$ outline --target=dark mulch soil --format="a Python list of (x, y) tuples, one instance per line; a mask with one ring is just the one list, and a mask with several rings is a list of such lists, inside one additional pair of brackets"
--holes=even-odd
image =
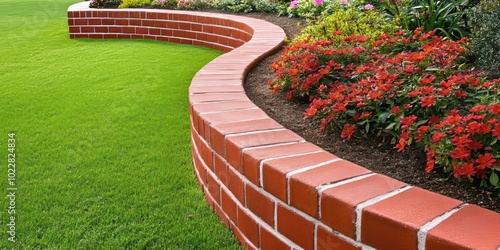
[[(379, 142), (361, 138), (354, 138), (349, 141), (341, 140), (339, 131), (326, 134), (322, 134), (319, 129), (319, 122), (311, 119), (303, 120), (303, 114), (308, 105), (298, 100), (292, 101), (286, 100), (284, 92), (273, 95), (267, 87), (267, 81), (273, 78), (273, 73), (268, 67), (281, 51), (276, 54), (265, 59), (250, 72), (245, 82), (245, 90), (251, 100), (271, 117), (284, 126), (300, 135), (308, 141), (313, 143), (341, 158), (348, 160), (371, 170), (391, 177), (412, 185), (448, 196), (472, 204), (476, 204), (485, 208), (500, 212), (500, 197), (488, 191), (483, 190), (465, 181), (459, 181), (444, 173), (434, 172), (430, 174), (425, 174), (425, 156), (422, 150), (415, 149), (399, 153), (394, 150), (392, 145), (378, 146)], [(283, 28), (289, 38), (293, 38), (306, 23), (301, 19), (292, 19), (285, 17), (278, 17), (274, 14), (252, 13), (244, 15), (265, 20), (275, 24)]]

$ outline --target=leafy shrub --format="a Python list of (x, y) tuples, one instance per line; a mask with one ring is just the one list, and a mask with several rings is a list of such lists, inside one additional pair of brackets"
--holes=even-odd
[(286, 10), (282, 10), (282, 15), (286, 14), (290, 17), (301, 17), (305, 18), (314, 19), (319, 17), (323, 15), (327, 15), (333, 13), (338, 10), (344, 7), (354, 7), (358, 5), (358, 0), (340, 0), (342, 1), (334, 0), (292, 0), (286, 8)]
[(208, 6), (208, 4), (206, 0), (179, 0), (177, 4), (177, 9), (190, 10), (198, 10), (203, 9), (203, 8)]
[(279, 4), (275, 2), (271, 2), (267, 0), (255, 0), (253, 3), (255, 11), (260, 12), (270, 13), (274, 13), (278, 11), (277, 10)]
[[(500, 93), (500, 79), (493, 81), (485, 81), (481, 72), (468, 71), (459, 67), (465, 62), (465, 50), (463, 45), (467, 39), (452, 41), (434, 35), (435, 31), (424, 33), (420, 27), (412, 33), (396, 32), (394, 36), (382, 35), (372, 42), (368, 36), (353, 35), (345, 38), (339, 43), (335, 38), (328, 40), (320, 40), (311, 43), (307, 40), (296, 42), (286, 47), (281, 55), (271, 66), (277, 78), (268, 82), (273, 91), (286, 90), (288, 99), (297, 96), (307, 96), (311, 99), (310, 107), (306, 110), (305, 117), (314, 117), (322, 119), (321, 126), (322, 131), (335, 127), (342, 128), (341, 138), (350, 139), (356, 131), (363, 135), (391, 135), (398, 151), (402, 151), (414, 142), (420, 142), (430, 151), (434, 150), (427, 162), (428, 166), (427, 171), (432, 171), (436, 162), (446, 171), (452, 171), (455, 177), (478, 178), (484, 180), (483, 185), (487, 185), (486, 177), (490, 177), (489, 183), (495, 186), (499, 185), (495, 178), (500, 149), (496, 142), (500, 137), (500, 128), (497, 124), (500, 119), (499, 97)], [(472, 114), (472, 118), (458, 130), (437, 125), (450, 114), (457, 114), (451, 109), (460, 109), (464, 117)], [(459, 157), (456, 149), (450, 147), (464, 131), (468, 132), (469, 148)], [(487, 153), (494, 156), (488, 169), (477, 170), (478, 157)], [(480, 112), (490, 112), (483, 116), (470, 113), (477, 109), (475, 104), (480, 104), (486, 107)], [(476, 168), (476, 172), (463, 174), (462, 166), (466, 163)], [(476, 121), (473, 126), (481, 128), (481, 133), (472, 134), (468, 129), (472, 120)], [(470, 157), (464, 157), (468, 151)]]
[(123, 0), (121, 4), (120, 3), (119, 8), (132, 8), (143, 7), (149, 5), (151, 5), (151, 0)]
[(477, 57), (477, 64), (480, 68), (496, 72), (500, 71), (500, 0), (489, 0), (487, 1), (483, 0), (475, 7), (470, 12), (470, 17), (473, 39), (470, 47)]
[(107, 2), (107, 0), (91, 0), (89, 4), (89, 8), (104, 8)]
[(251, 0), (219, 0), (214, 4), (216, 8), (222, 10), (222, 11), (233, 12), (242, 12), (246, 13), (253, 12), (254, 10), (253, 1)]
[(152, 0), (154, 1), (150, 4), (154, 7), (157, 8), (171, 9), (175, 9), (177, 6), (177, 0)]
[(424, 27), (424, 33), (436, 29), (438, 35), (446, 36), (451, 39), (457, 40), (470, 35), (469, 27), (466, 22), (466, 10), (468, 6), (469, 0), (388, 0), (383, 2), (381, 6), (394, 21), (406, 29), (413, 30), (419, 27)]
[[(399, 29), (400, 27), (385, 19), (381, 13), (375, 10), (366, 10), (362, 11), (352, 8), (345, 9), (341, 9), (316, 21), (310, 23), (310, 25), (303, 29), (298, 37), (293, 40), (295, 41), (299, 41), (311, 36), (310, 41), (315, 41), (320, 39), (329, 40), (335, 37), (339, 41), (345, 37), (355, 34), (364, 34), (374, 39), (380, 35), (387, 33), (393, 33)], [(332, 34), (337, 31), (343, 31), (341, 36)]]

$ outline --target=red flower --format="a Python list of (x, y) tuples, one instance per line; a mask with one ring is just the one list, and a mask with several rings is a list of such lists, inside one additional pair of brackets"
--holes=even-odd
[(401, 126), (402, 129), (407, 129), (416, 121), (418, 117), (414, 115), (406, 117), (402, 117), (400, 118)]
[(451, 151), (451, 157), (454, 159), (464, 160), (470, 156), (470, 151), (468, 150), (463, 146), (458, 146), (456, 149)]
[(429, 107), (433, 106), (436, 102), (436, 97), (434, 96), (426, 96), (422, 98), (420, 103), (421, 103), (422, 108), (423, 107)]
[(475, 162), (478, 164), (477, 168), (478, 170), (482, 170), (486, 168), (491, 168), (492, 166), (496, 161), (496, 160), (491, 154), (487, 153), (483, 154), (480, 154)]
[(462, 118), (458, 115), (451, 115), (447, 116), (444, 120), (444, 123), (448, 126), (450, 126), (460, 123), (461, 119)]
[(467, 176), (469, 178), (473, 177), (475, 175), (476, 171), (474, 166), (473, 163), (463, 163), (462, 166), (462, 171), (463, 175)]
[(492, 135), (498, 138), (499, 140), (500, 138), (500, 123), (497, 123), (492, 131)]
[(396, 106), (392, 108), (391, 111), (392, 114), (398, 114), (401, 110), (399, 106)]
[(418, 90), (414, 90), (408, 93), (408, 97), (413, 98), (419, 95), (420, 93), (420, 91)]
[(435, 133), (432, 137), (432, 140), (435, 145), (437, 145), (440, 140), (444, 138), (446, 134), (443, 132), (439, 132)]
[(356, 125), (354, 124), (351, 125), (351, 124), (346, 123), (341, 133), (341, 138), (347, 138), (347, 140), (350, 140), (351, 136), (354, 134), (356, 127)]
[(473, 141), (469, 139), (469, 135), (467, 134), (460, 136), (456, 136), (450, 139), (453, 145), (458, 146), (456, 147), (464, 146), (472, 142)]
[(469, 124), (466, 129), (466, 131), (470, 133), (472, 135), (473, 135), (479, 132), (480, 126), (481, 126), (479, 122), (474, 121), (470, 123)]
[(433, 169), (435, 165), (435, 161), (433, 160), (429, 160), (431, 161), (427, 161), (426, 166), (427, 166), (425, 170), (427, 172), (425, 173), (430, 173)]
[(433, 75), (428, 75), (423, 77), (419, 80), (419, 82), (420, 84), (425, 85), (431, 84), (435, 79), (436, 77)]
[(500, 104), (497, 103), (493, 104), (490, 108), (490, 112), (494, 114), (498, 114), (496, 115), (500, 114)]
[(401, 138), (394, 148), (398, 149), (397, 153), (398, 152), (402, 152), (404, 150), (406, 143), (406, 139), (402, 138)]
[(467, 148), (469, 148), (471, 150), (476, 151), (480, 149), (484, 146), (481, 142), (473, 138), (472, 138), (471, 142), (467, 144), (466, 143)]

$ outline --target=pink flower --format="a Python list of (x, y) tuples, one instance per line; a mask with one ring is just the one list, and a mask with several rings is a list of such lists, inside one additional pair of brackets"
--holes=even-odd
[(299, 2), (299, 0), (294, 0), (290, 3), (290, 7), (294, 9), (296, 8)]
[(363, 7), (366, 9), (372, 9), (375, 7), (371, 4), (367, 4)]
[(347, 4), (347, 0), (341, 0), (341, 2), (339, 2), (343, 5), (346, 5)]
[(314, 5), (317, 6), (323, 4), (323, 0), (314, 0)]

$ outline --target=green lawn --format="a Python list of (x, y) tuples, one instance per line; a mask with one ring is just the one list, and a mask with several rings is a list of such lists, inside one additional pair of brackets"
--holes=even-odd
[[(194, 176), (191, 159), (187, 91), (191, 78), (204, 65), (221, 53), (205, 48), (139, 40), (70, 40), (68, 34), (66, 10), (76, 0), (1, 0), (0, 5), (0, 161), (1, 168), (0, 185), (3, 196), (0, 208), (1, 230), (0, 249), (238, 249), (238, 243), (207, 205)], [(8, 135), (15, 132), (15, 159), (16, 169), (15, 214), (16, 244), (8, 241), (7, 225), (10, 220), (8, 191)]]

